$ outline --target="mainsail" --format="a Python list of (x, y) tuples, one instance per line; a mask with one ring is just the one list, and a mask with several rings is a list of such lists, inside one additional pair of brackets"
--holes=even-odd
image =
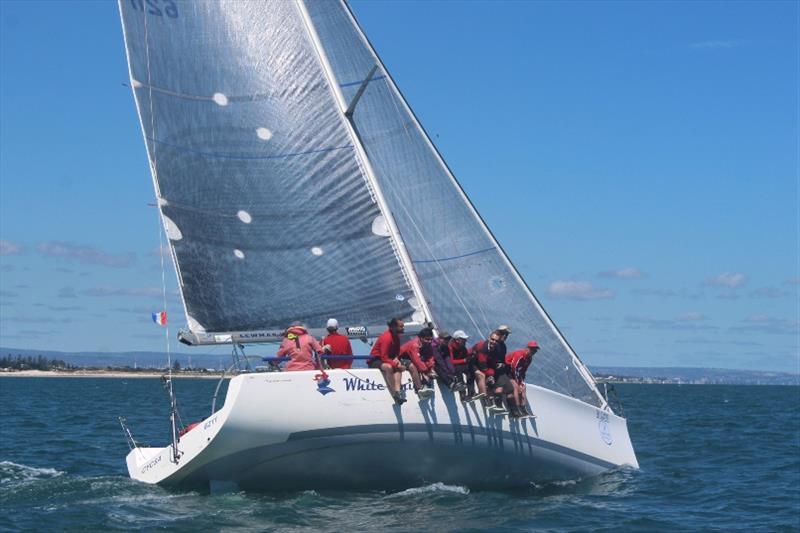
[(591, 376), (541, 306), (479, 216), (417, 120), (343, 0), (199, 3), (164, 2), (159, 16), (142, 0), (120, 0), (132, 79), (158, 197), (173, 250), (190, 328), (195, 331), (237, 331), (282, 326), (296, 319), (318, 328), (329, 315), (352, 324), (378, 324), (395, 315), (419, 321), (432, 319), (438, 327), (466, 330), (473, 339), (480, 338), (501, 322), (511, 326), (510, 350), (533, 338), (542, 346), (529, 377), (535, 383), (595, 405), (605, 405)]
[(293, 2), (145, 2), (141, 0), (119, 0), (131, 78), (160, 207), (177, 268), (189, 328), (195, 332), (224, 332), (282, 328), (296, 320), (320, 328), (333, 315), (345, 324), (381, 325), (391, 316), (421, 319), (421, 296), (414, 288), (413, 273), (399, 252), (400, 245), (378, 203), (377, 194), (339, 108), (298, 6)]

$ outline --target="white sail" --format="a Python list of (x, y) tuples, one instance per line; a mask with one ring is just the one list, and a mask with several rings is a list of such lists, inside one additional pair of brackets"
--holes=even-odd
[(312, 327), (322, 327), (329, 316), (336, 316), (343, 324), (383, 324), (388, 317), (421, 318), (417, 302), (422, 300), (414, 275), (395, 235), (385, 229), (389, 215), (383, 212), (356, 145), (298, 6), (293, 2), (190, 2), (122, 0), (120, 6), (131, 77), (159, 204), (176, 262), (189, 328), (196, 333), (242, 331), (284, 327), (297, 319)]
[(424, 131), (343, 1), (310, 0), (305, 2), (334, 72), (346, 97), (352, 99), (369, 71), (377, 65), (378, 69), (360, 99), (353, 115), (353, 120), (411, 257), (437, 326), (452, 330), (463, 329), (473, 338), (480, 338), (501, 323), (509, 325), (513, 331), (508, 348), (518, 348), (535, 338), (542, 348), (534, 361), (533, 382), (597, 405), (604, 403), (590, 374), (545, 312), (474, 208)]

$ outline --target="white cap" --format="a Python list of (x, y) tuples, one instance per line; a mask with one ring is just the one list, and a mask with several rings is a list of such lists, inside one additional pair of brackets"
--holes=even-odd
[(327, 328), (339, 329), (338, 328), (339, 325), (337, 319), (333, 318), (330, 318), (327, 322)]
[(467, 339), (470, 337), (462, 330), (457, 330), (453, 333), (452, 337), (455, 339)]

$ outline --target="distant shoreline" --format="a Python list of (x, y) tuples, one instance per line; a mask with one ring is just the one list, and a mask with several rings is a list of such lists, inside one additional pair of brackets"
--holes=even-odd
[[(5, 377), (18, 377), (22, 378), (29, 377), (58, 378), (141, 378), (161, 378), (166, 372), (153, 372), (149, 371), (135, 372), (126, 372), (109, 370), (46, 371), (36, 370), (23, 370), (19, 371), (8, 371), (4, 372), (0, 371), (0, 378)], [(196, 379), (220, 379), (221, 373), (197, 372), (177, 372), (172, 374), (172, 377), (183, 379), (189, 378)], [(228, 378), (233, 375), (227, 375)]]

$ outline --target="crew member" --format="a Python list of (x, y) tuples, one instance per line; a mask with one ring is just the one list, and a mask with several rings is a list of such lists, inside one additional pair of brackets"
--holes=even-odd
[(380, 370), (385, 380), (387, 387), (398, 406), (406, 401), (401, 392), (402, 378), (403, 371), (409, 370), (416, 388), (420, 387), (419, 377), (415, 365), (406, 365), (401, 362), (399, 357), (401, 344), (400, 336), (404, 331), (404, 323), (401, 319), (394, 317), (387, 323), (388, 329), (378, 337), (369, 354), (373, 357), (368, 362), (368, 367)]
[(509, 326), (505, 325), (499, 325), (493, 333), (497, 338), (494, 348), (489, 354), (487, 362), (488, 366), (492, 369), (491, 373), (487, 375), (487, 395), (491, 397), (493, 404), (489, 407), (489, 411), (494, 414), (503, 415), (509, 413), (504, 404), (504, 398), (513, 392), (513, 386), (508, 375), (508, 370), (505, 364), (505, 358), (507, 353), (506, 340), (511, 332)]
[(486, 397), (487, 393), (487, 386), (494, 387), (494, 373), (497, 360), (502, 360), (500, 353), (501, 348), (499, 346), (500, 335), (497, 331), (493, 331), (487, 340), (480, 341), (473, 346), (471, 350), (471, 358), (469, 371), (474, 377), (477, 383), (478, 393), (472, 396), (471, 400), (475, 400)]
[[(353, 353), (351, 344), (347, 336), (338, 333), (338, 321), (334, 318), (330, 318), (327, 322), (327, 330), (329, 334), (323, 339), (323, 345), (329, 345), (333, 355), (340, 356), (352, 356)], [(352, 367), (353, 359), (327, 359), (328, 366), (334, 369), (338, 368), (343, 369), (348, 369)]]
[(328, 346), (323, 346), (312, 336), (307, 331), (305, 327), (297, 322), (285, 330), (283, 342), (277, 352), (278, 357), (288, 356), (290, 360), (284, 369), (288, 371), (314, 370), (319, 368), (319, 363), (315, 361), (315, 355), (326, 353), (330, 353)]
[[(432, 386), (434, 364), (432, 344), (433, 338), (433, 332), (431, 328), (426, 327), (421, 329), (416, 337), (401, 345), (400, 350), (400, 359), (409, 361), (408, 367), (411, 372), (415, 390), (418, 395), (421, 399), (427, 398), (434, 394)], [(416, 379), (413, 370), (416, 370)]]
[(514, 387), (513, 394), (512, 414), (521, 417), (535, 417), (531, 410), (526, 398), (527, 388), (525, 382), (526, 373), (534, 355), (538, 352), (539, 348), (538, 344), (535, 340), (527, 343), (526, 348), (514, 351), (507, 355), (506, 362), (513, 387)]
[[(465, 394), (465, 387), (463, 376), (466, 372), (458, 373), (456, 365), (456, 358), (460, 358), (459, 360), (462, 366), (465, 366), (467, 352), (462, 337), (466, 337), (463, 331), (457, 330), (452, 337), (447, 331), (441, 330), (438, 335), (438, 345), (435, 347), (434, 356), (436, 363), (435, 369), (438, 377), (451, 391), (459, 392), (463, 401)], [(460, 335), (458, 339), (454, 339), (456, 335)]]

